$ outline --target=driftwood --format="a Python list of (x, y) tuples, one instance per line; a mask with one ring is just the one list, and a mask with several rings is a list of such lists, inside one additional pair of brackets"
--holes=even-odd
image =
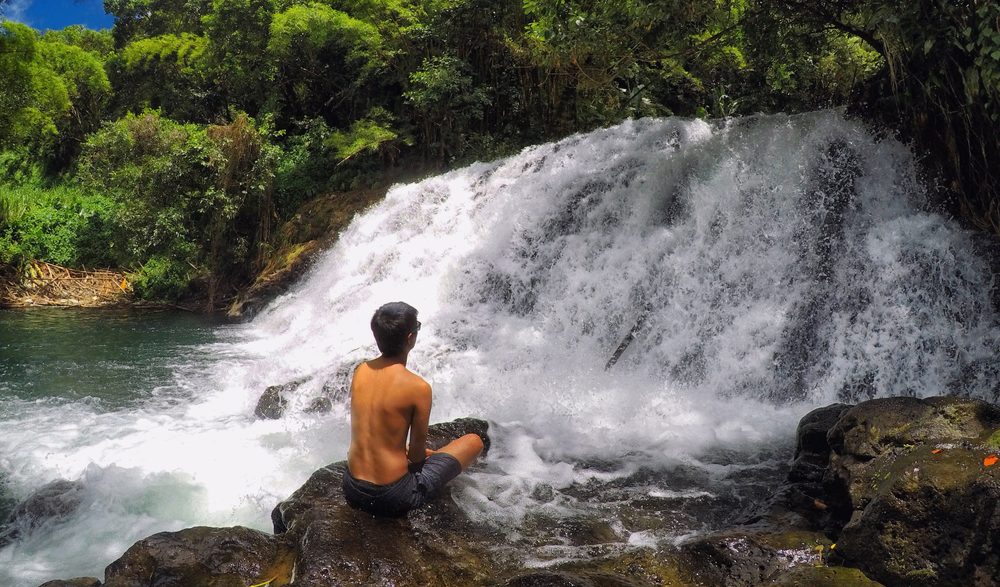
[(95, 270), (73, 269), (38, 261), (33, 261), (17, 275), (12, 277), (0, 278), (0, 307), (21, 307), (42, 305), (53, 306), (73, 306), (94, 307), (127, 303), (131, 298), (132, 288), (124, 273), (111, 270)]

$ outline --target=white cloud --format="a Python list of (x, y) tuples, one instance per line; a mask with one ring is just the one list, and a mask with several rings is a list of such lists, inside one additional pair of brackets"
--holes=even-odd
[(10, 20), (30, 24), (25, 21), (26, 12), (34, 0), (10, 0), (2, 5), (2, 12), (4, 17)]

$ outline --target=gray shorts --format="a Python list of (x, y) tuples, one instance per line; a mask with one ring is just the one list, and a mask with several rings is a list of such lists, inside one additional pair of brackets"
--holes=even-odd
[(411, 466), (411, 471), (394, 483), (386, 485), (379, 485), (363, 480), (355, 479), (348, 469), (344, 474), (342, 488), (348, 504), (375, 516), (386, 517), (401, 517), (409, 511), (422, 505), (439, 494), (447, 482), (453, 479), (461, 473), (461, 465), (455, 457), (445, 453), (437, 453), (429, 457), (419, 466)]

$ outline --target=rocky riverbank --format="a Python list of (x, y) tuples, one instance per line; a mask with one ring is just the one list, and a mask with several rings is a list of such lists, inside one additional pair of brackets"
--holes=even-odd
[[(583, 561), (569, 562), (542, 570), (523, 567), (523, 561), (497, 555), (496, 545), (503, 538), (471, 520), (447, 497), (400, 520), (378, 520), (347, 507), (339, 492), (344, 463), (323, 467), (272, 513), (274, 534), (243, 528), (196, 528), (157, 534), (138, 542), (105, 570), (105, 577), (50, 581), (44, 586), (249, 586), (403, 585), (608, 586), (665, 585), (679, 586), (822, 585), (854, 586), (991, 585), (1000, 574), (1000, 507), (1000, 466), (1000, 407), (980, 401), (956, 397), (876, 399), (853, 406), (837, 404), (810, 412), (800, 421), (796, 451), (786, 483), (760, 511), (732, 528), (692, 539), (675, 548), (624, 548)], [(65, 515), (73, 500), (50, 487), (46, 496), (33, 496), (12, 513), (6, 533), (33, 531), (42, 515)], [(478, 433), (488, 442), (486, 422), (466, 419), (432, 427), (436, 444), (468, 431)]]

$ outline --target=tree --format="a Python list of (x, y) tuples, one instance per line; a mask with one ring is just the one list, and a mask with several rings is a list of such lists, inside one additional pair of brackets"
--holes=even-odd
[(403, 94), (413, 106), (422, 123), (425, 146), (430, 150), (436, 151), (439, 161), (444, 163), (464, 145), (470, 122), (482, 119), (484, 110), (490, 103), (488, 88), (474, 86), (467, 64), (457, 58), (449, 56), (440, 56), (426, 59), (421, 68), (410, 76), (411, 88)]
[(65, 113), (55, 121), (58, 135), (50, 155), (57, 169), (63, 169), (78, 153), (85, 136), (97, 128), (111, 96), (111, 86), (101, 61), (96, 55), (77, 46), (57, 41), (42, 40), (38, 43), (37, 66), (51, 70), (58, 78), (65, 90), (69, 105)]
[(189, 33), (161, 35), (137, 40), (127, 45), (109, 62), (116, 88), (117, 111), (141, 111), (147, 108), (160, 109), (164, 114), (177, 120), (205, 122), (225, 112), (224, 105), (216, 92), (210, 69), (207, 38)]
[(226, 107), (256, 113), (266, 101), (270, 73), (267, 67), (266, 55), (274, 7), (271, 0), (212, 0), (208, 12), (201, 18), (208, 41), (208, 58), (216, 89)]
[(281, 94), (279, 99), (284, 116), (294, 118), (322, 115), (333, 125), (348, 124), (364, 113), (366, 97), (358, 94), (384, 66), (382, 37), (373, 25), (318, 3), (293, 6), (274, 15), (270, 29), (270, 38), (267, 51), (273, 64)]
[(862, 40), (883, 58), (880, 79), (868, 87), (869, 114), (882, 118), (914, 139), (920, 148), (932, 154), (929, 160), (934, 171), (940, 174), (957, 205), (952, 209), (980, 228), (1000, 234), (1000, 135), (995, 131), (1000, 123), (1000, 4), (991, 0), (921, 0), (913, 3), (900, 0), (840, 0), (815, 4), (804, 0), (759, 0), (761, 10), (779, 14), (806, 34), (835, 30)]
[(0, 95), (0, 148), (22, 148), (34, 153), (43, 153), (52, 144), (59, 133), (57, 125), (69, 112), (71, 105), (67, 88), (57, 74), (40, 60), (37, 35), (33, 30), (22, 24), (6, 21), (0, 24), (0, 76), (5, 80), (6, 88)]

